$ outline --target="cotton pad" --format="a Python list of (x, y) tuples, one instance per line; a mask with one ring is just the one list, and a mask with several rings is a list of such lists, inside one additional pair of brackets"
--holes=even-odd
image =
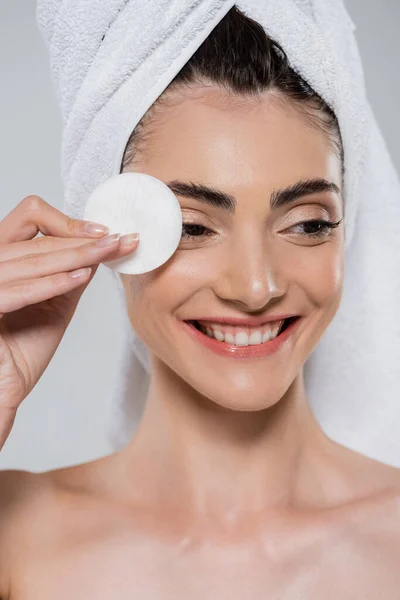
[(106, 225), (109, 229), (109, 234), (118, 233), (122, 235), (135, 232), (139, 232), (139, 243), (136, 249), (125, 257), (103, 263), (109, 268), (120, 273), (129, 274), (141, 274), (152, 270), (163, 264), (173, 255), (179, 244), (182, 232), (182, 213), (177, 197), (163, 182), (152, 176), (142, 173), (130, 172), (116, 175), (104, 181), (93, 191), (86, 204), (83, 219)]

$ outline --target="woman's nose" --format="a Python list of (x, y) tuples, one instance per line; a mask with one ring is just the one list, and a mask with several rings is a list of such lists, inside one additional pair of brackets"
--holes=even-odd
[(288, 283), (285, 279), (283, 269), (270, 245), (253, 237), (240, 245), (233, 243), (225, 257), (221, 268), (215, 270), (216, 274), (214, 291), (221, 299), (235, 303), (239, 303), (248, 310), (256, 311), (264, 308), (272, 299), (283, 296), (286, 292)]

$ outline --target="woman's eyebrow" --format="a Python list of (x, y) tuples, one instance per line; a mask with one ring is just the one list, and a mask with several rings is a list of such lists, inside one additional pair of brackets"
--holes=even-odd
[[(203, 202), (215, 207), (224, 209), (234, 214), (237, 202), (234, 196), (216, 188), (202, 183), (187, 182), (177, 179), (165, 183), (171, 191), (177, 194)], [(334, 192), (340, 195), (341, 191), (337, 185), (322, 178), (308, 179), (301, 180), (285, 188), (274, 190), (270, 198), (270, 207), (274, 209), (290, 203), (303, 196), (324, 192)]]

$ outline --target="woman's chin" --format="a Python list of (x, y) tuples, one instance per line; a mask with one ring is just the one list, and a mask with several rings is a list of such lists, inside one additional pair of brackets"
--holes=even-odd
[(267, 403), (264, 397), (263, 401), (255, 402), (254, 399), (250, 402), (245, 400), (238, 400), (235, 402), (229, 402), (214, 401), (214, 403), (223, 408), (238, 412), (258, 412), (266, 409), (271, 407), (280, 401), (280, 397)]
[(222, 408), (235, 411), (242, 412), (261, 411), (273, 406), (281, 399), (286, 390), (260, 390), (260, 388), (249, 387), (244, 389), (238, 389), (233, 383), (224, 390), (213, 388), (209, 385), (205, 389), (204, 382), (198, 385), (193, 380), (190, 384), (197, 392), (214, 404)]

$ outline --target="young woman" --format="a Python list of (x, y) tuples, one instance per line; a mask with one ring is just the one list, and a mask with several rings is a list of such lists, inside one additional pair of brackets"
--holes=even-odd
[[(128, 142), (121, 170), (147, 172), (168, 184), (178, 197), (183, 215), (182, 242), (171, 259), (157, 270), (138, 276), (122, 275), (131, 325), (150, 350), (152, 377), (144, 416), (132, 441), (118, 453), (80, 465), (41, 473), (2, 471), (0, 485), (0, 598), (12, 600), (86, 598), (198, 599), (209, 598), (249, 599), (397, 598), (400, 581), (397, 566), (400, 543), (399, 512), (400, 471), (339, 445), (324, 435), (308, 405), (303, 379), (304, 364), (332, 320), (341, 302), (344, 262), (343, 150), (337, 119), (320, 97), (289, 67), (285, 53), (257, 24), (233, 7), (141, 121)], [(0, 224), (1, 255), (0, 272), (0, 383), (2, 444), (8, 438), (18, 407), (44, 372), (70, 321), (80, 297), (100, 264), (135, 250), (137, 244), (125, 246), (117, 240), (106, 246), (89, 243), (80, 221), (72, 220), (36, 196), (26, 197)], [(91, 274), (75, 270), (91, 266)], [(45, 237), (33, 239), (39, 230)]]

